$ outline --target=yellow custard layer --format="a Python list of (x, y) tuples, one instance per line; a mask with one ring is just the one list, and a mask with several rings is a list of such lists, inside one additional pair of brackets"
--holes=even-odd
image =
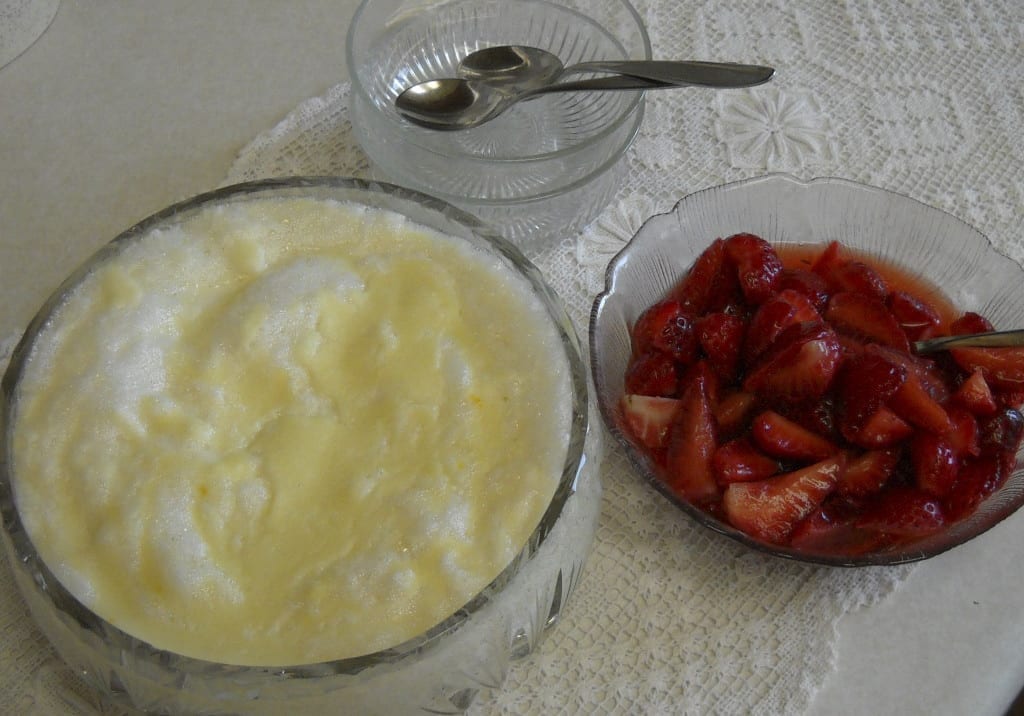
[(94, 271), (76, 290), (38, 340), (21, 379), (14, 430), (14, 489), (19, 512), (40, 555), (70, 591), (110, 623), (158, 647), (206, 660), (254, 665), (311, 663), (373, 652), (412, 638), (449, 616), (494, 578), (521, 549), (553, 495), (565, 461), (571, 412), (568, 368), (559, 336), (524, 280), (495, 259), (389, 212), (314, 199), (267, 199), (205, 210), (180, 226), (155, 231)]

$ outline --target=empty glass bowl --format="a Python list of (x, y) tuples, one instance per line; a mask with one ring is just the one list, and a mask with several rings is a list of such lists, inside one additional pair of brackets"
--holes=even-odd
[[(554, 293), (546, 286), (538, 271), (515, 249), (462, 212), (432, 198), (398, 187), (341, 178), (290, 178), (227, 187), (165, 209), (122, 234), (76, 271), (39, 311), (13, 355), (0, 390), (0, 536), (18, 586), (38, 626), (77, 675), (112, 700), (152, 713), (169, 714), (358, 714), (455, 713), (467, 707), (479, 689), (500, 687), (512, 660), (530, 652), (555, 622), (578, 581), (593, 538), (599, 512), (601, 488), (598, 473), (601, 435), (576, 336)], [(159, 649), (128, 634), (87, 608), (62, 585), (39, 555), (21, 519), (12, 486), (14, 425), (19, 411), (19, 383), (37, 341), (44, 336), (51, 317), (102, 262), (154, 235), (173, 236), (173, 229), (201, 212), (268, 198), (298, 198), (346, 203), (398, 213), (418, 224), (466, 242), (526, 279), (558, 333), (570, 373), (571, 424), (567, 452), (556, 491), (525, 545), (494, 580), (449, 617), (421, 635), (394, 647), (357, 657), (319, 663), (269, 667), (239, 666), (210, 662)]]
[(761, 542), (675, 495), (658, 477), (656, 467), (646, 452), (635, 445), (622, 424), (619, 403), (624, 390), (624, 376), (631, 351), (630, 330), (642, 311), (664, 297), (714, 239), (750, 231), (775, 244), (824, 244), (833, 240), (918, 274), (935, 286), (961, 311), (976, 311), (988, 317), (998, 330), (1020, 327), (1024, 318), (1024, 271), (1015, 261), (997, 252), (983, 234), (951, 215), (897, 193), (831, 177), (804, 182), (785, 175), (772, 175), (703, 190), (682, 199), (671, 212), (651, 217), (608, 266), (605, 289), (595, 300), (590, 329), (591, 365), (603, 418), (638, 472), (656, 489), (699, 523), (746, 545), (781, 557), (836, 566), (895, 564), (926, 559), (972, 539), (1015, 512), (1024, 502), (1024, 446), (1018, 449), (1014, 468), (1004, 484), (981, 504), (975, 513), (935, 534), (893, 548), (850, 556), (813, 552)]
[(414, 0), (364, 0), (356, 12), (348, 34), (347, 59), (352, 81), (351, 116), (356, 137), (366, 153), (386, 179), (432, 194), (472, 213), (521, 246), (579, 230), (605, 206), (617, 186), (615, 169), (637, 132), (643, 115), (643, 94), (635, 91), (552, 94), (520, 103), (493, 121), (471, 130), (441, 132), (419, 127), (399, 117), (393, 100), (406, 88), (421, 81), (456, 75), (459, 61), (471, 52), (489, 46), (513, 43), (536, 46), (556, 53), (567, 66), (582, 61), (604, 59), (650, 59), (650, 43), (642, 21), (628, 0), (454, 0), (432, 4)]

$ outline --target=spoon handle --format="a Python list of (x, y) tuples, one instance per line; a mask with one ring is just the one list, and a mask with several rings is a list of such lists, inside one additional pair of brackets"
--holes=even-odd
[(720, 88), (736, 88), (756, 86), (771, 80), (775, 72), (774, 68), (757, 65), (695, 61), (652, 61), (600, 61), (586, 62), (571, 66), (566, 72), (609, 72), (678, 85), (689, 85)]
[(625, 75), (599, 77), (548, 85), (522, 93), (518, 99), (544, 94), (564, 92), (588, 91), (627, 90), (640, 90), (678, 88), (680, 84)]
[(921, 354), (961, 347), (1015, 347), (1024, 346), (1024, 330), (1012, 330), (941, 337), (913, 342), (914, 353)]

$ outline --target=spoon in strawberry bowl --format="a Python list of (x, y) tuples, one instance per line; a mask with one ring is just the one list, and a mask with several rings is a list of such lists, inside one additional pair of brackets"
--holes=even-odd
[(916, 341), (912, 345), (914, 352), (920, 355), (959, 348), (990, 348), (1019, 347), (1024, 346), (1024, 330), (1020, 329), (997, 331), (940, 337)]

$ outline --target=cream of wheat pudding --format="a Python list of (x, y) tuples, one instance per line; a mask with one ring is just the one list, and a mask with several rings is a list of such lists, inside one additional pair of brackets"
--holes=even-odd
[(491, 581), (522, 548), (553, 495), (566, 457), (571, 415), (569, 370), (559, 334), (525, 280), (492, 256), (387, 211), (317, 199), (263, 199), (205, 209), (178, 226), (156, 229), (94, 270), (72, 293), (37, 339), (20, 381), (13, 433), (13, 484), (18, 511), (41, 557), (70, 591), (104, 619), (157, 647), (201, 659), (245, 665), (296, 664), (350, 657), (397, 645), (445, 619)]

